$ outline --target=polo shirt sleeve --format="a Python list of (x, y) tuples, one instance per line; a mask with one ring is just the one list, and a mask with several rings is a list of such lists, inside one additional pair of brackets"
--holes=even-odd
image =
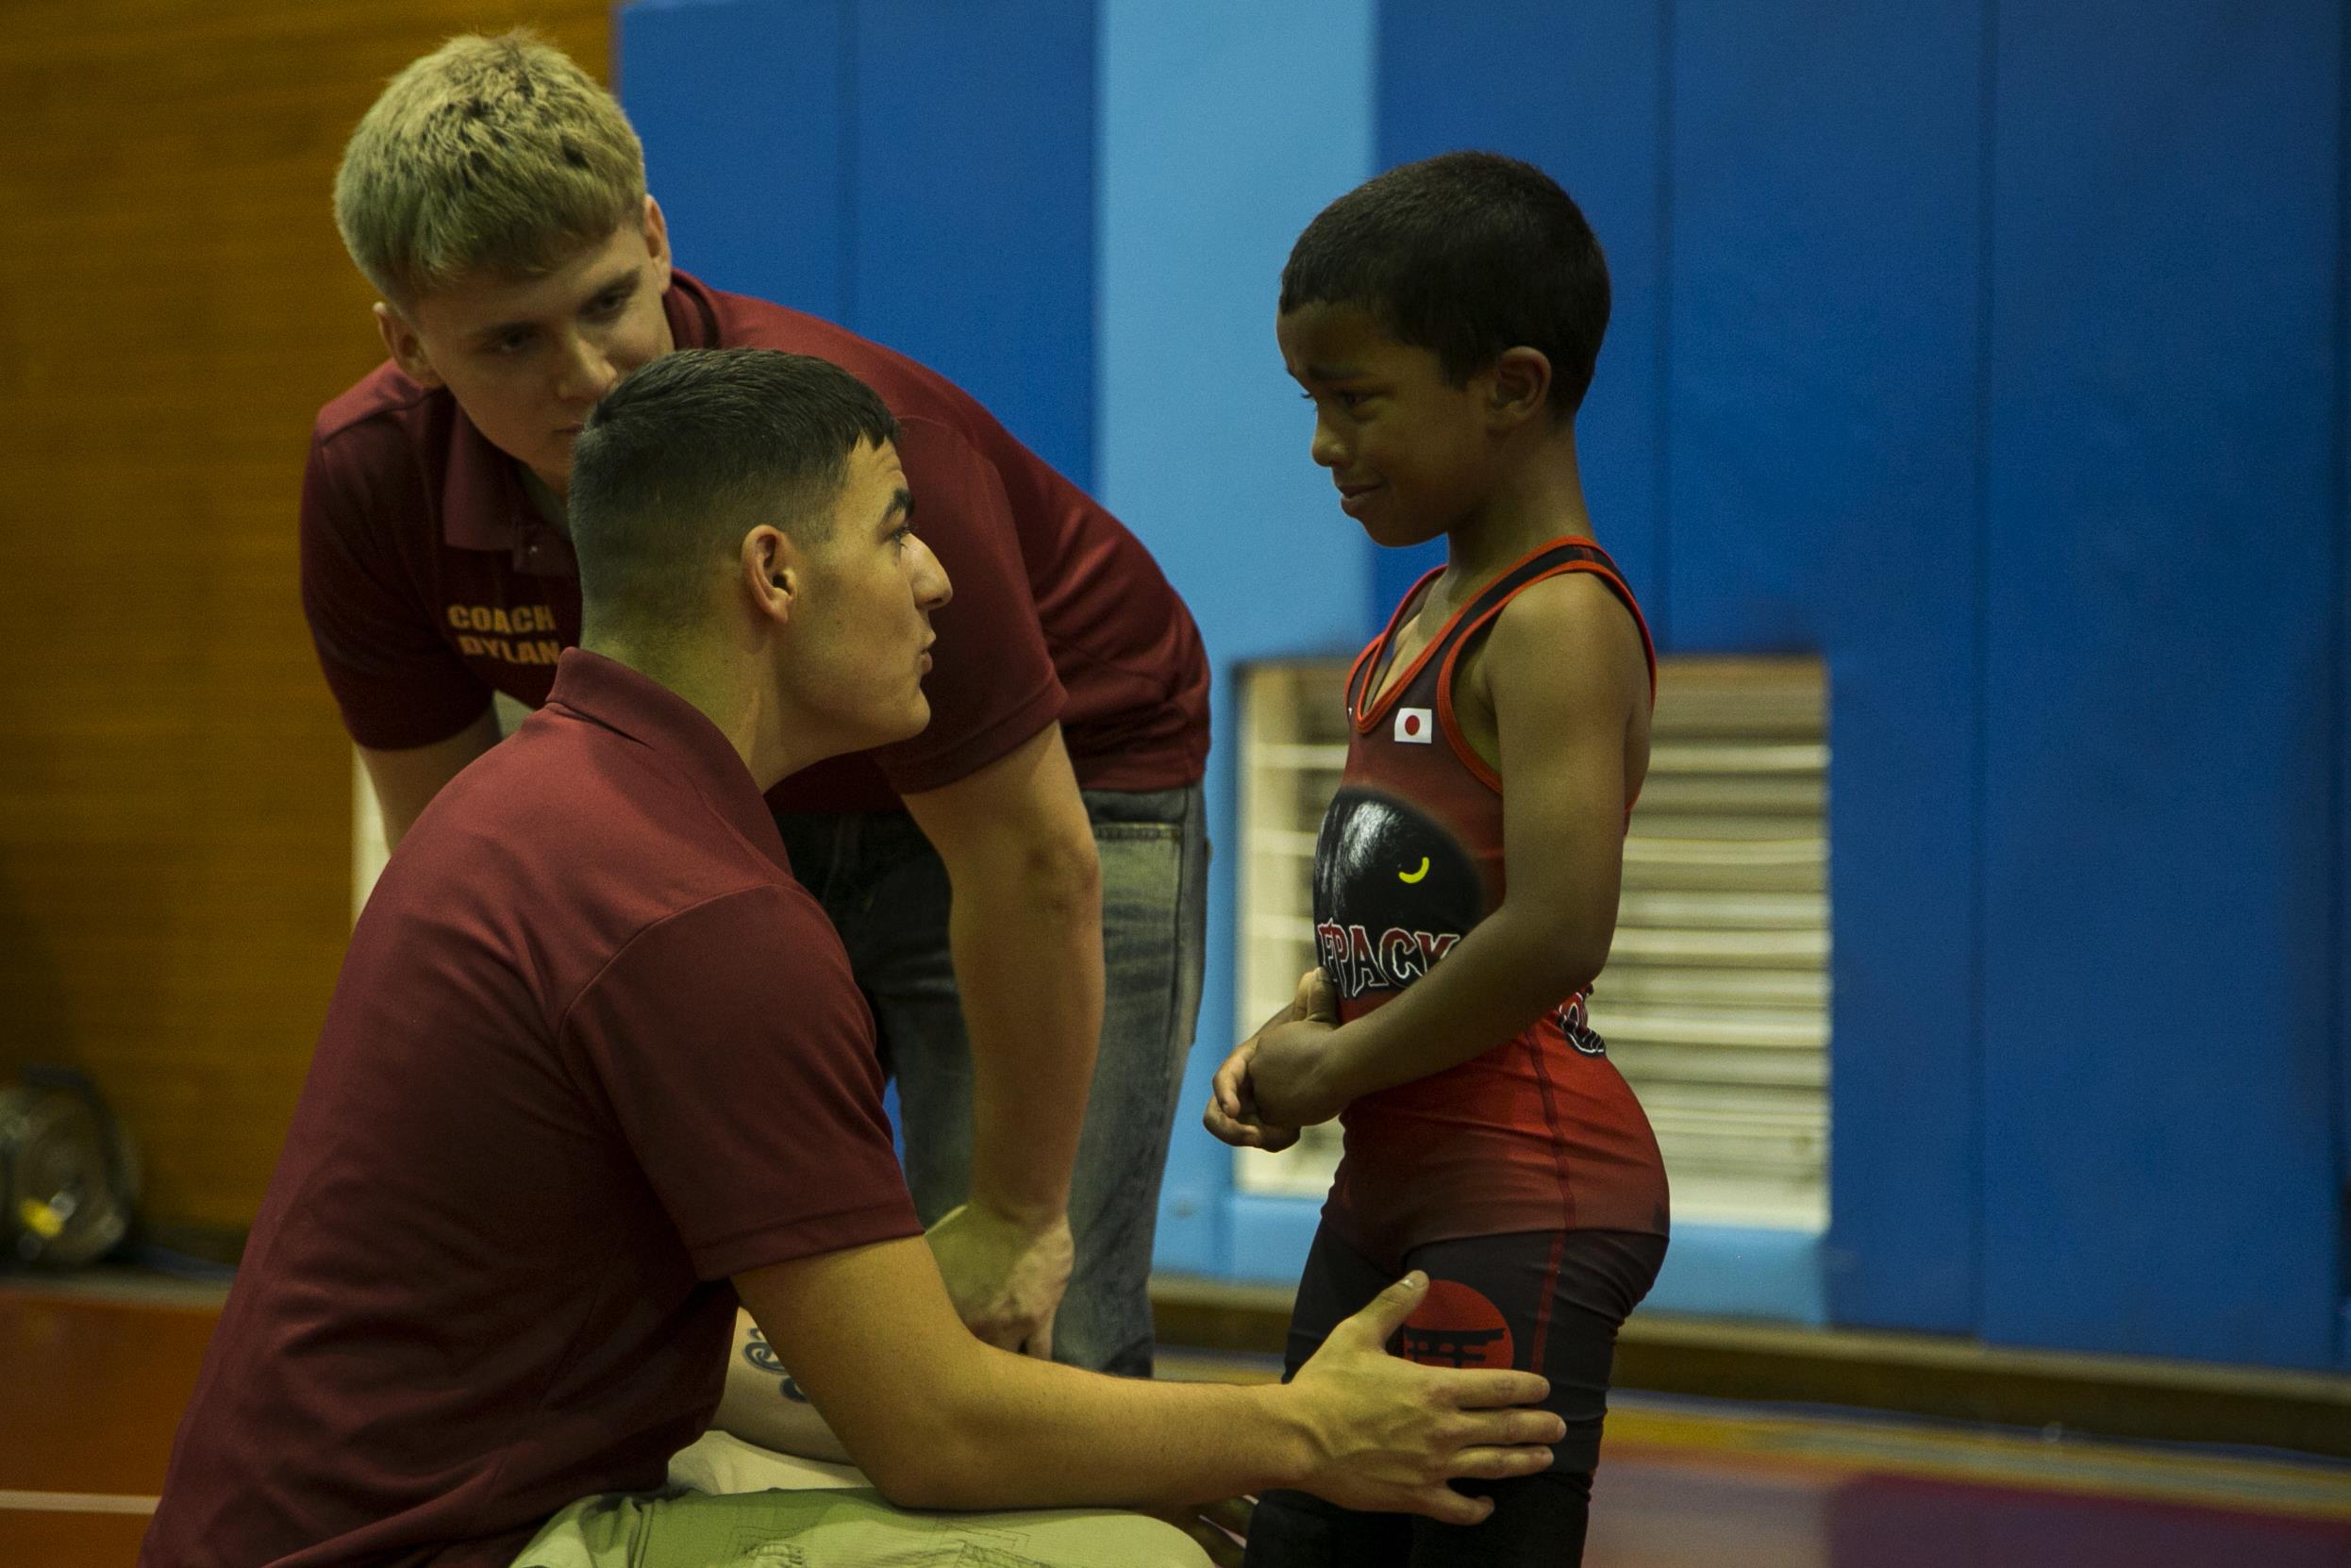
[(837, 937), (813, 900), (798, 889), (768, 884), (709, 900), (658, 923), (630, 941), (569, 1008), (559, 1036), (572, 1071), (619, 1131), (670, 1217), (701, 1278), (714, 1280), (765, 1265), (921, 1233), (884, 1112), (873, 1023)]
[(300, 572), (303, 607), (318, 659), (347, 730), (358, 745), (374, 750), (402, 750), (437, 742), (459, 732), (491, 705), (492, 693), (441, 634), (429, 589), (400, 547), (403, 528), (427, 547), (434, 522), (419, 498), (402, 496), (397, 468), (402, 454), (371, 455), (362, 431), (349, 431), (330, 442), (314, 436), (303, 483), (300, 514)]
[(899, 794), (921, 792), (958, 781), (1004, 756), (1060, 716), (1066, 698), (1048, 652), (1005, 484), (996, 470), (961, 432), (931, 418), (903, 418), (897, 448), (914, 501), (914, 530), (935, 553), (951, 581), (953, 600), (934, 615), (933, 668), (924, 684), (932, 717), (921, 734), (870, 754)]

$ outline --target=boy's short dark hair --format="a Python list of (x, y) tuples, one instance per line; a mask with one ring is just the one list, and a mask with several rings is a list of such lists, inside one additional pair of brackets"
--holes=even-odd
[(568, 520), (579, 567), (584, 622), (600, 633), (665, 638), (692, 628), (704, 616), (713, 575), (733, 566), (744, 533), (765, 522), (805, 545), (820, 545), (829, 532), (832, 504), (846, 481), (848, 458), (861, 443), (895, 441), (899, 425), (876, 393), (851, 374), (824, 359), (764, 349), (682, 349), (650, 360), (609, 391), (592, 413), (574, 449)]
[(1352, 305), (1372, 312), (1396, 340), (1435, 353), (1446, 375), (1459, 385), (1511, 346), (1532, 346), (1547, 356), (1554, 371), (1549, 401), (1556, 413), (1573, 417), (1589, 388), (1609, 312), (1610, 293), (1604, 254), (1582, 212), (1557, 182), (1532, 164), (1488, 152), (1453, 152), (1387, 171), (1340, 197), (1317, 215), (1297, 240), (1282, 274), (1279, 310), (1285, 314), (1311, 303)]

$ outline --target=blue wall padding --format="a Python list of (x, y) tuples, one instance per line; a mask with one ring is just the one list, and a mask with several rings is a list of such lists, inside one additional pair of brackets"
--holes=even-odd
[(2339, 1366), (2351, 1370), (2351, 5), (2342, 8), (2342, 35), (2337, 87), (2339, 119), (2337, 190), (2338, 265), (2335, 312), (2336, 571), (2340, 592), (2335, 624), (2337, 676), (2337, 758), (2332, 793), (2332, 853), (2338, 875), (2330, 948), (2335, 954), (2337, 1081), (2335, 1134), (2342, 1224), (2338, 1242), (2339, 1313), (2337, 1357)]
[(1101, 18), (1100, 292), (1100, 494), (1142, 537), (1193, 610), (1217, 676), (1208, 795), (1212, 855), (1205, 993), (1163, 1188), (1157, 1257), (1162, 1267), (1259, 1276), (1303, 1259), (1235, 1256), (1231, 1155), (1199, 1126), (1210, 1076), (1234, 1041), (1235, 865), (1250, 849), (1237, 841), (1236, 674), (1242, 662), (1274, 655), (1354, 651), (1365, 635), (1369, 548), (1309, 454), (1313, 416), (1282, 368), (1275, 329), (1280, 267), (1296, 234), (1319, 208), (1370, 174), (1371, 0), (1205, 0), (1175, 7), (1150, 0), (1105, 0)]
[[(1523, 158), (1553, 173), (1578, 202), (1601, 241), (1610, 271), (1613, 312), (1591, 392), (1577, 422), (1578, 453), (1594, 529), (1640, 597), (1660, 643), (1671, 643), (1670, 608), (1664, 603), (1660, 403), (1664, 334), (1660, 208), (1665, 107), (1662, 92), (1667, 16), (1661, 0), (1568, 8), (1542, 0), (1505, 0), (1467, 7), (1445, 0), (1382, 0), (1379, 10), (1376, 161), (1383, 169), (1450, 150), (1479, 148)], [(1423, 551), (1375, 551), (1376, 614), (1383, 619), (1411, 579), (1443, 558), (1441, 544)]]
[(1196, 1119), (1233, 1027), (1236, 676), (1248, 659), (1354, 650), (1423, 561), (1367, 544), (1307, 455), (1312, 418), (1281, 371), (1272, 331), (1278, 267), (1311, 214), (1376, 169), (1459, 145), (1494, 146), (1549, 167), (1580, 198), (1611, 258), (1616, 313), (1578, 437), (1594, 518), (1672, 652), (1818, 651), (1830, 671), (1833, 970), (1831, 1229), (1823, 1241), (1693, 1228), (1678, 1301), (2037, 1345), (2313, 1367), (2351, 1364), (2351, 989), (2347, 987), (2351, 717), (2351, 9), (2322, 0), (2157, 0), (2130, 10), (1973, 0), (1633, 0), (1604, 6), (1432, 0), (1038, 0), (1016, 8), (926, 0), (642, 0), (621, 12), (622, 81), (686, 266), (846, 323), (946, 370), (1125, 518), (1193, 608), (1217, 670), (1209, 980), (1161, 1208), (1161, 1266), (1281, 1278), (1312, 1224), (1308, 1205), (1235, 1197), (1229, 1159)]
[(870, 0), (857, 10), (854, 328), (926, 361), (977, 395), (1013, 432), (1080, 486), (1093, 479), (1095, 8), (1091, 0), (1022, 0), (1009, 26), (1006, 8), (957, 0)]
[(1838, 1321), (1957, 1330), (1973, 1323), (1977, 1133), (1974, 995), (1979, 472), (1976, 426), (1981, 182), (1980, 11), (1968, 0), (1862, 7), (1815, 0), (1792, 8), (1687, 0), (1676, 8), (1672, 78), (1672, 268), (1665, 495), (1674, 645), (1683, 653), (1819, 651), (1828, 670), (1833, 1012), (1831, 1309)]
[(618, 10), (615, 54), (620, 96), (644, 143), (650, 190), (665, 210), (679, 264), (715, 286), (759, 295), (830, 320), (845, 321), (853, 294), (849, 190), (853, 181), (849, 53), (855, 6), (846, 0), (642, 0)]
[(2225, 7), (2168, 0), (2136, 8), (2128, 28), (2081, 8), (2003, 8), (1997, 55), (1989, 487), (1985, 1298), (1982, 1332), (1996, 1341), (2312, 1366), (2331, 1363), (2340, 1276), (2331, 1100), (2334, 980), (2343, 972), (2328, 785), (2341, 742), (2329, 719), (2339, 670), (2342, 404), (2330, 358), (2340, 308), (2340, 20), (2329, 6)]
[[(2341, 1123), (2351, 1120), (2343, 976), (2344, 590), (2342, 345), (2344, 13), (2318, 5), (2273, 8), (2259, 27), (2209, 0), (2156, 8), (2122, 41), (2086, 7), (2002, 25), (1984, 0), (1757, 11), (1726, 0), (1580, 8), (1383, 3), (1379, 162), (1475, 143), (1534, 158), (1578, 193), (1612, 254), (1619, 315), (1579, 439), (1596, 514), (1678, 652), (1820, 650), (1830, 664), (1835, 1021), (1829, 1309), (1838, 1322), (1982, 1332), (2015, 1342), (2325, 1365), (2343, 1287)], [(1625, 407), (1637, 330), (1659, 420)], [(1642, 560), (1613, 520), (1646, 502), (1657, 550)], [(2167, 1075), (2145, 1055), (2158, 1039), (2201, 1051)]]
[[(1668, 480), (1665, 393), (1672, 377), (1667, 259), (1678, 238), (1669, 230), (1671, 190), (1664, 176), (1675, 138), (1670, 99), (1673, 10), (1661, 2), (1569, 8), (1527, 0), (1471, 8), (1426, 0), (1384, 0), (1381, 9), (1378, 162), (1385, 168), (1457, 148), (1483, 148), (1527, 159), (1556, 175), (1587, 214), (1609, 259), (1612, 315), (1591, 392), (1576, 422), (1578, 455), (1594, 531), (1626, 571), (1661, 648), (1672, 650), (1679, 639), (1669, 589), (1675, 530), (1664, 503)], [(1814, 1323), (1825, 1319), (1824, 1249), (1819, 1237), (1683, 1224), (1648, 1301), (1654, 1309), (1737, 1313)], [(1375, 598), (1383, 616), (1417, 574), (1444, 559), (1442, 542), (1419, 551), (1375, 551)]]
[(1090, 0), (1026, 0), (1015, 28), (999, 8), (936, 0), (673, 0), (621, 11), (621, 95), (646, 143), (650, 183), (671, 215), (680, 263), (710, 281), (820, 314), (933, 366), (974, 393), (1023, 441), (1082, 485), (1092, 481), (1094, 7)]

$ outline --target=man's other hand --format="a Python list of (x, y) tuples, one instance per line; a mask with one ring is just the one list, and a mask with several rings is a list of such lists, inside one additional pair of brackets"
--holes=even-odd
[(1074, 1259), (1074, 1243), (1065, 1212), (1037, 1225), (1008, 1218), (977, 1203), (966, 1203), (949, 1212), (929, 1228), (925, 1235), (959, 1315), (978, 1338), (994, 1346), (1051, 1359), (1053, 1319), (1068, 1284)]
[(1564, 1423), (1553, 1412), (1523, 1408), (1547, 1396), (1547, 1380), (1530, 1372), (1433, 1369), (1387, 1353), (1385, 1345), (1427, 1293), (1427, 1277), (1416, 1270), (1339, 1325), (1293, 1379), (1292, 1388), (1308, 1397), (1314, 1455), (1302, 1489), (1351, 1510), (1375, 1512), (1413, 1512), (1454, 1525), (1474, 1525), (1485, 1519), (1493, 1503), (1454, 1491), (1447, 1482), (1456, 1478), (1497, 1479), (1536, 1474), (1553, 1463), (1550, 1444), (1564, 1439)]

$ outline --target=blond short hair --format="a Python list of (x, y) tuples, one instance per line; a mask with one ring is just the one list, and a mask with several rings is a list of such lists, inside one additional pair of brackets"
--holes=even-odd
[(364, 115), (348, 142), (333, 188), (336, 223), (353, 260), (386, 299), (403, 309), (464, 275), (529, 277), (559, 265), (569, 252), (604, 240), (642, 210), (646, 188), (642, 144), (614, 98), (562, 53), (523, 28), (498, 36), (461, 35), (401, 71)]

